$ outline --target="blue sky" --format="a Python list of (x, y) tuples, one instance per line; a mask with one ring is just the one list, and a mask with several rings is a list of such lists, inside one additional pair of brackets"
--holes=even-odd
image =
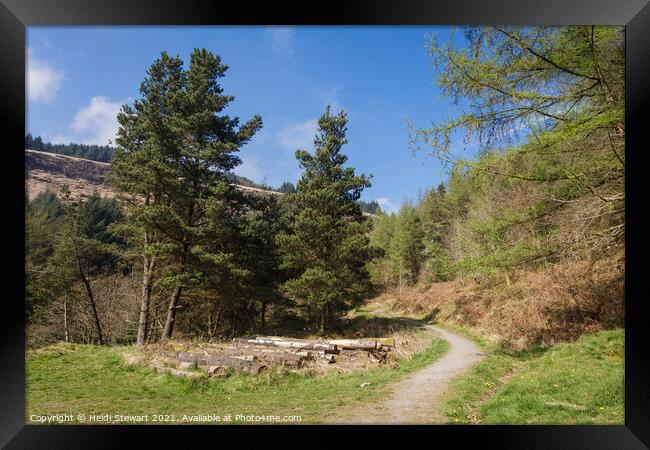
[(348, 114), (348, 144), (344, 149), (356, 171), (373, 175), (373, 186), (364, 192), (363, 200), (378, 200), (385, 210), (395, 210), (403, 201), (416, 199), (419, 192), (435, 186), (445, 178), (436, 159), (412, 155), (408, 147), (405, 118), (422, 127), (446, 118), (460, 109), (442, 96), (435, 85), (436, 75), (425, 50), (425, 34), (436, 31), (443, 40), (449, 35), (449, 29), (440, 27), (342, 27), (83, 27), (29, 28), (27, 42), (28, 65), (27, 69), (28, 131), (50, 142), (78, 142), (104, 144), (114, 137), (117, 126), (115, 116), (121, 105), (139, 97), (138, 89), (147, 69), (163, 50), (186, 59), (193, 48), (202, 47), (219, 54), (230, 68), (222, 82), (225, 93), (236, 97), (226, 112), (245, 121), (256, 113), (262, 116), (265, 128), (239, 153), (243, 163), (235, 172), (256, 181), (278, 186), (284, 181), (296, 182), (301, 174), (293, 153), (298, 148), (312, 149), (317, 120), (328, 102), (334, 110), (344, 109)]

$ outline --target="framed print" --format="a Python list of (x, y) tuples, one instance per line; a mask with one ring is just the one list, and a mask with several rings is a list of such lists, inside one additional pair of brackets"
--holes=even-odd
[(6, 169), (8, 213), (5, 255), (9, 293), (4, 306), (2, 444), (10, 448), (111, 448), (157, 437), (173, 447), (196, 441), (197, 434), (218, 445), (225, 438), (249, 440), (249, 430), (310, 443), (320, 434), (338, 440), (340, 429), (374, 442), (396, 432), (437, 442), (441, 437), (493, 448), (633, 449), (649, 446), (647, 302), (643, 301), (641, 239), (644, 233), (642, 142), (648, 107), (650, 7), (643, 0), (582, 2), (494, 1), (329, 2), (315, 11), (275, 3), (258, 6), (199, 1), (109, 2), (1, 0), (2, 118), (7, 127)]

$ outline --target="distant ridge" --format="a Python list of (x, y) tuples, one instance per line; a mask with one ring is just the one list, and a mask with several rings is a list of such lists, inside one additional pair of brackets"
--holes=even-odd
[[(107, 197), (115, 197), (108, 183), (108, 176), (111, 170), (110, 164), (93, 160), (25, 148), (25, 154), (26, 186), (30, 200), (42, 192), (49, 190), (58, 193), (63, 186), (67, 185), (71, 192), (73, 198), (86, 198), (95, 191), (100, 195)], [(232, 183), (239, 189), (244, 191), (282, 196), (285, 194), (275, 191)]]
[[(26, 148), (25, 153), (25, 172), (27, 193), (30, 201), (42, 192), (49, 191), (58, 193), (63, 186), (67, 185), (71, 192), (71, 196), (76, 199), (85, 198), (96, 192), (103, 197), (112, 197), (116, 195), (109, 186), (108, 179), (111, 169), (110, 163), (101, 162), (88, 159)], [(284, 192), (232, 183), (232, 185), (243, 191), (261, 194), (284, 196)], [(375, 217), (373, 213), (363, 212), (364, 216)]]

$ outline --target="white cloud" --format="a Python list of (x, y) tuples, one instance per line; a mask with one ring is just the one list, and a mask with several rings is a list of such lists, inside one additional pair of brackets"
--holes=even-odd
[(283, 55), (292, 55), (294, 50), (294, 43), (295, 29), (286, 27), (272, 27), (268, 29), (271, 40), (271, 47), (276, 52)]
[(52, 143), (71, 143), (69, 142), (102, 145), (108, 145), (110, 140), (114, 145), (116, 135), (119, 125), (117, 119), (117, 115), (122, 105), (127, 100), (112, 102), (106, 97), (100, 96), (96, 96), (91, 99), (89, 104), (79, 110), (75, 115), (70, 125), (72, 133), (66, 136), (62, 135), (58, 135), (52, 138)]
[(375, 198), (375, 200), (379, 205), (384, 212), (389, 213), (393, 213), (398, 211), (398, 206), (392, 203), (388, 198), (384, 197), (378, 197), (380, 198)]
[(318, 127), (318, 123), (316, 119), (311, 119), (303, 122), (292, 123), (287, 126), (278, 132), (277, 139), (280, 144), (287, 149), (293, 151), (297, 149), (311, 149)]
[(45, 61), (34, 57), (32, 50), (28, 51), (27, 78), (27, 96), (29, 100), (34, 102), (41, 101), (51, 101), (55, 98), (64, 78), (62, 72), (54, 68)]

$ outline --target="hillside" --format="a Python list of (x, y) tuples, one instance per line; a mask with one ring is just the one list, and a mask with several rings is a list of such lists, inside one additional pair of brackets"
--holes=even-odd
[(25, 154), (26, 188), (30, 201), (40, 193), (49, 190), (57, 193), (64, 185), (68, 186), (74, 198), (81, 198), (89, 196), (93, 191), (97, 191), (101, 196), (110, 197), (114, 195), (107, 183), (107, 178), (110, 172), (110, 164), (74, 157), (26, 149)]
[[(112, 198), (114, 194), (109, 185), (108, 179), (111, 169), (110, 164), (81, 158), (30, 149), (25, 148), (25, 174), (27, 195), (30, 201), (43, 192), (48, 191), (58, 193), (63, 186), (67, 185), (71, 192), (72, 199), (88, 198), (93, 192), (97, 192), (100, 196)], [(239, 184), (235, 184), (239, 190), (256, 194), (264, 194), (284, 196), (283, 192)], [(363, 211), (364, 216), (373, 217), (376, 215)]]
[[(108, 183), (108, 179), (111, 169), (110, 164), (81, 158), (29, 149), (25, 149), (26, 188), (30, 201), (40, 193), (49, 190), (58, 193), (63, 186), (67, 185), (71, 192), (73, 198), (84, 198), (90, 196), (95, 190), (103, 197), (113, 197), (114, 194)], [(283, 196), (283, 193), (270, 190), (266, 190), (237, 184), (238, 189), (254, 193), (264, 193)]]

